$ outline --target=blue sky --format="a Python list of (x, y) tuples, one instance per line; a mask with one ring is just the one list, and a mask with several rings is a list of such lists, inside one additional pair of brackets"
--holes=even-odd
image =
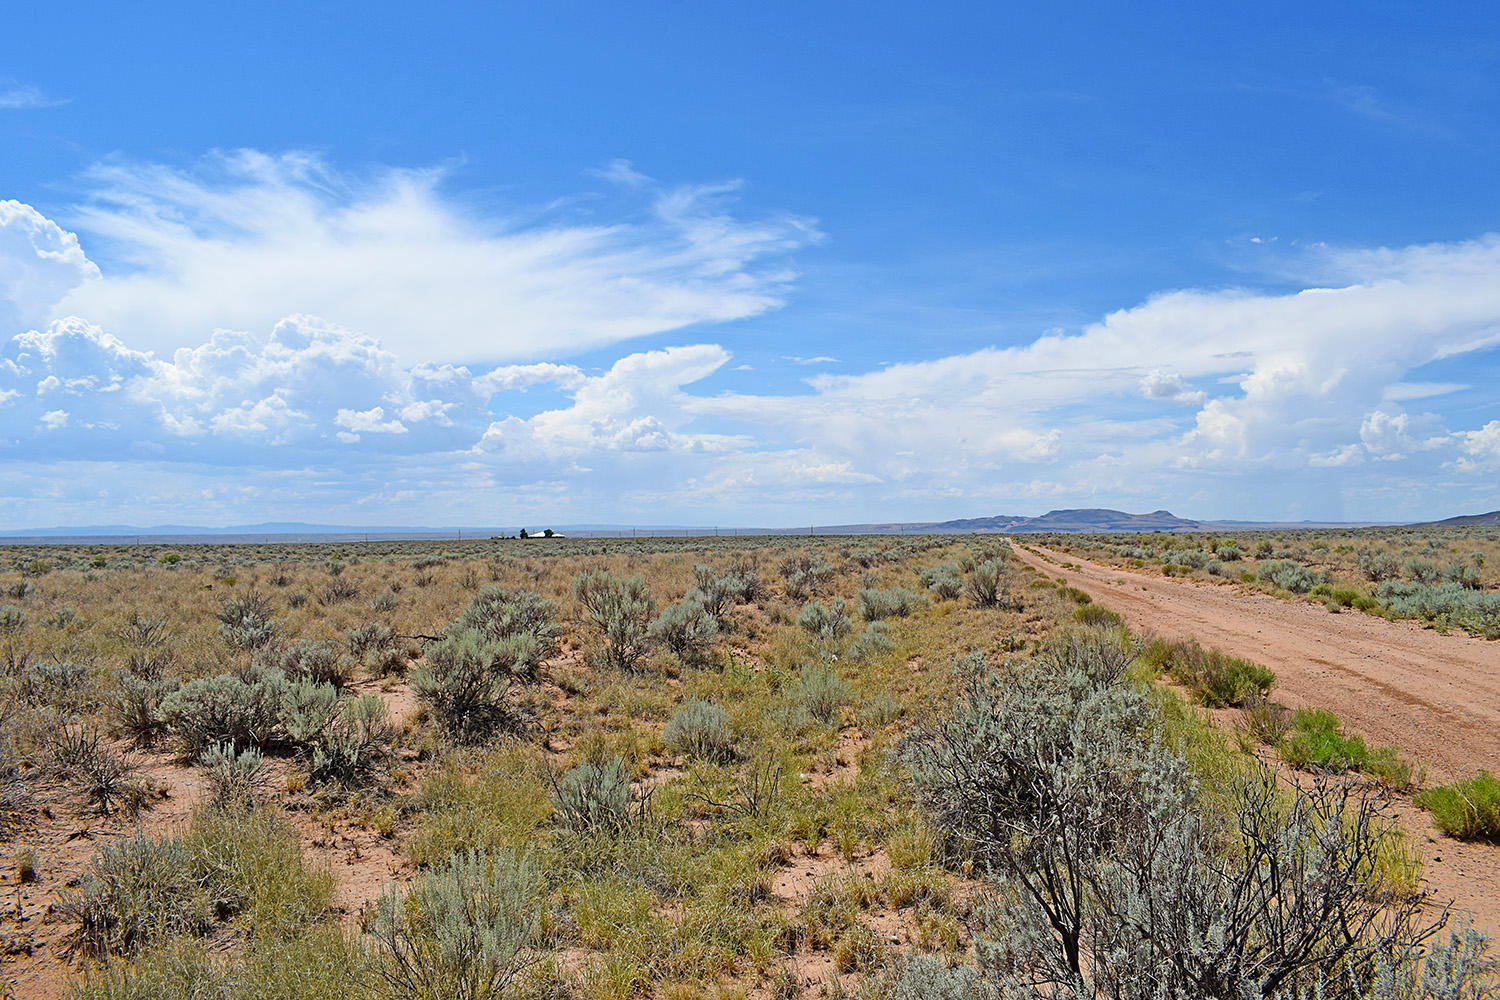
[(1500, 506), (1500, 185), (1500, 16), (1487, 4), (1030, 5), (370, 5), (152, 5), (148, 14), (104, 5), (34, 5), (12, 18), (0, 96), (0, 525), (298, 520), (351, 523), (788, 523), (931, 518), (1102, 505), (1206, 517), (1402, 519)]

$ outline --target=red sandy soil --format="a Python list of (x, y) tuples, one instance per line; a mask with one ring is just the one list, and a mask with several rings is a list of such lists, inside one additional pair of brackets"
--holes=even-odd
[[(1015, 548), (1019, 558), (1050, 577), (1060, 577), (1123, 617), (1132, 629), (1175, 639), (1189, 638), (1271, 667), (1277, 676), (1271, 696), (1290, 707), (1328, 708), (1339, 716), (1347, 730), (1377, 744), (1391, 744), (1425, 767), (1429, 782), (1469, 776), (1481, 768), (1500, 772), (1500, 643), (1458, 634), (1445, 635), (1412, 622), (1392, 621), (1351, 610), (1335, 615), (1316, 603), (1286, 600), (1237, 586), (1184, 580), (1130, 571), (1043, 548)], [(1460, 842), (1437, 831), (1426, 814), (1399, 797), (1392, 808), (1422, 856), (1427, 884), (1437, 897), (1472, 915), (1475, 925), (1493, 937), (1500, 936), (1500, 845)]]

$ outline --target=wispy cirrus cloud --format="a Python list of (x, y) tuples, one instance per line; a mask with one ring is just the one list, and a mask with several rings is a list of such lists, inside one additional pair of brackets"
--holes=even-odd
[(190, 345), (212, 328), (265, 329), (292, 313), (311, 313), (366, 332), (406, 357), (434, 360), (518, 359), (581, 350), (693, 325), (755, 316), (779, 307), (793, 274), (788, 255), (821, 239), (815, 221), (787, 213), (741, 214), (738, 181), (684, 186), (659, 183), (619, 161), (602, 173), (610, 195), (543, 212), (489, 210), (447, 192), (448, 169), (339, 171), (314, 154), (216, 153), (184, 167), (116, 160), (97, 165), (84, 176), (84, 201), (69, 213), (69, 222), (89, 239), (102, 272), (79, 284), (53, 306), (53, 316), (81, 315), (153, 351)]

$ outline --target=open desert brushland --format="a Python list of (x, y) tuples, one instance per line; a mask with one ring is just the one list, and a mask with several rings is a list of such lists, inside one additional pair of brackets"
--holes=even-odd
[(1483, 937), (1500, 929), (1500, 616), (1500, 532), (1465, 528), (1196, 534), (452, 541), (282, 545), (9, 547), (0, 552), (0, 973), (18, 998), (320, 998), (1089, 997), (1479, 998), (1495, 985)]

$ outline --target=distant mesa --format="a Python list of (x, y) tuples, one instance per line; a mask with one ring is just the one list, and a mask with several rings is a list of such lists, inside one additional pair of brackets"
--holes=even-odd
[(1500, 510), (1480, 514), (1456, 516), (1436, 521), (1426, 522), (1416, 526), (1425, 527), (1500, 526)]
[(991, 517), (949, 520), (931, 525), (932, 529), (942, 531), (991, 531), (1011, 533), (1075, 532), (1083, 533), (1194, 530), (1204, 528), (1203, 523), (1178, 517), (1165, 510), (1159, 510), (1144, 514), (1133, 514), (1111, 509), (1066, 509), (1050, 511), (1037, 517), (999, 515)]

